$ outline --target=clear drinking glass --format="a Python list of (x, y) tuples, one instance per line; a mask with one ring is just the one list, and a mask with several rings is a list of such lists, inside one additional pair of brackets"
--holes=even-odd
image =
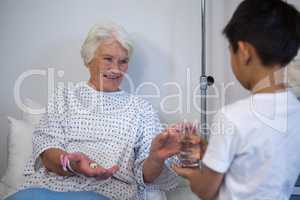
[(201, 146), (199, 143), (199, 134), (196, 126), (188, 125), (184, 125), (181, 129), (181, 136), (180, 140), (181, 146), (181, 150), (178, 155), (178, 158), (182, 167), (199, 167), (200, 163), (201, 153)]

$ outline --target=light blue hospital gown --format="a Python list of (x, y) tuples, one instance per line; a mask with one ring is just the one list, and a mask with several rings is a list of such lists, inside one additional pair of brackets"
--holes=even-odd
[[(143, 192), (145, 188), (150, 189), (170, 190), (176, 187), (177, 181), (176, 174), (166, 165), (161, 175), (150, 185), (146, 185), (143, 181), (142, 167), (144, 159), (148, 156), (152, 139), (162, 130), (158, 116), (151, 104), (139, 97), (123, 91), (113, 92), (98, 92), (85, 83), (75, 86), (58, 88), (55, 93), (54, 97), (48, 103), (48, 110), (40, 122), (33, 135), (33, 155), (31, 160), (27, 165), (25, 170), (26, 182), (22, 188), (35, 187), (40, 187), (49, 189), (55, 191), (95, 191), (112, 199), (119, 200), (143, 199)], [(103, 181), (98, 181), (93, 178), (82, 177), (78, 176), (66, 177), (62, 177), (45, 170), (40, 161), (39, 156), (42, 152), (49, 148), (58, 148), (70, 152), (82, 152), (102, 166), (107, 168), (116, 164), (120, 166), (120, 170), (110, 179)]]

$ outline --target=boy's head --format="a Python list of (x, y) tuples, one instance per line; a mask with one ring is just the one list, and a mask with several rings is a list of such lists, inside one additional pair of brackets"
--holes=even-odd
[[(275, 67), (285, 67), (296, 56), (300, 45), (300, 14), (293, 6), (281, 0), (244, 0), (238, 7), (231, 19), (224, 29), (223, 33), (229, 41), (231, 51), (233, 70), (235, 74), (242, 84), (247, 88), (247, 85), (243, 84), (243, 80), (247, 74), (243, 74), (244, 69), (241, 68), (242, 65), (247, 65), (252, 62), (253, 62), (257, 65), (263, 66), (266, 70)], [(252, 69), (247, 72), (253, 73)], [(245, 68), (246, 72), (249, 69)]]

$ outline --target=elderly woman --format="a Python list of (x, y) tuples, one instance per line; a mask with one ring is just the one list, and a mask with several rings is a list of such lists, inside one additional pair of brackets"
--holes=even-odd
[(90, 79), (86, 83), (66, 88), (58, 88), (54, 96), (49, 102), (47, 111), (33, 135), (33, 158), (26, 168), (25, 173), (27, 177), (26, 183), (20, 191), (8, 198), (8, 200), (31, 199), (36, 199), (40, 200), (49, 199), (112, 199), (118, 200), (145, 199), (145, 190), (166, 190), (176, 187), (176, 175), (165, 163), (166, 159), (178, 152), (178, 135), (169, 131), (162, 131), (158, 116), (150, 104), (136, 95), (129, 94), (119, 88), (128, 67), (128, 63), (132, 52), (132, 44), (127, 34), (120, 26), (112, 24), (95, 25), (90, 31), (82, 47), (81, 54), (85, 64), (90, 73)]

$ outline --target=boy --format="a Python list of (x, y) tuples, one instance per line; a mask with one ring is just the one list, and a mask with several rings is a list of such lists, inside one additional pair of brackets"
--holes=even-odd
[(298, 11), (292, 6), (280, 0), (245, 0), (239, 5), (232, 18), (225, 28), (224, 33), (230, 44), (231, 63), (234, 74), (240, 83), (251, 92), (251, 96), (224, 108), (217, 114), (213, 122), (208, 146), (203, 158), (203, 165), (202, 169), (182, 168), (174, 164), (173, 168), (177, 173), (190, 181), (192, 191), (203, 199), (234, 200), (260, 199), (265, 200), (274, 200), (289, 199), (300, 170), (300, 155), (299, 151), (300, 141), (300, 103), (284, 83), (284, 68), (297, 54), (300, 43), (300, 16)]

